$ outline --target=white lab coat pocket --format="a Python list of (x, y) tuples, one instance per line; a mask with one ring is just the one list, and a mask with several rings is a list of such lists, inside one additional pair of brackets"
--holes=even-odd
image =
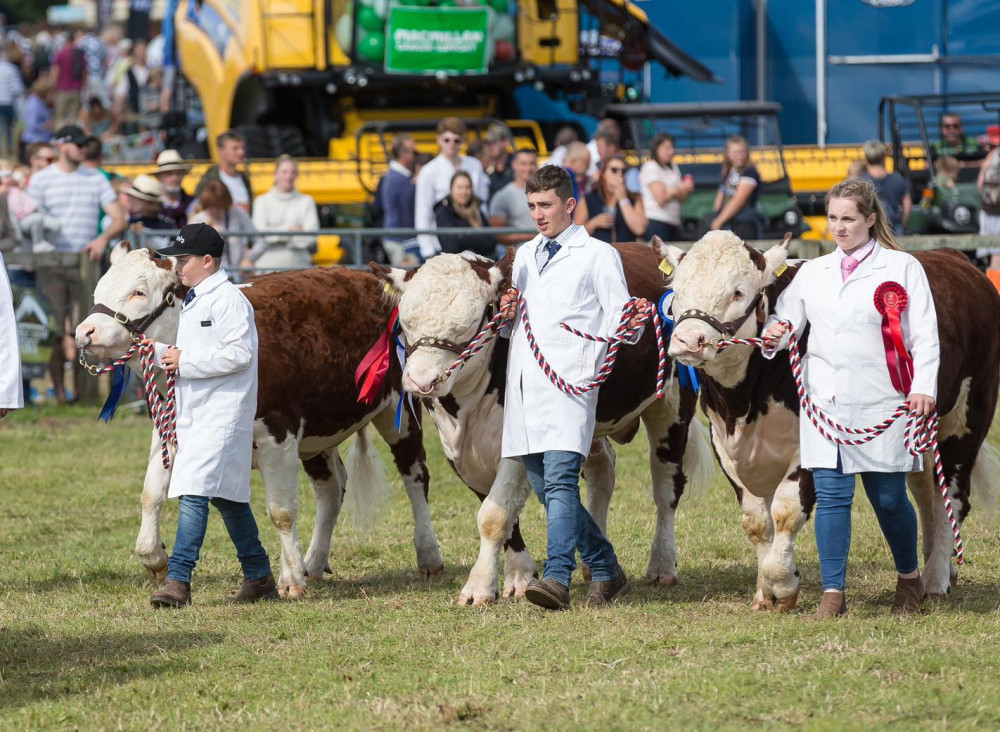
[(546, 334), (546, 344), (542, 352), (552, 369), (567, 382), (578, 385), (593, 378), (594, 372), (592, 353), (593, 342), (586, 340), (560, 328)]
[[(845, 382), (845, 386), (838, 398), (841, 403), (884, 409), (887, 404), (890, 409), (902, 401), (903, 395), (896, 392), (892, 384), (886, 361), (862, 360), (857, 363), (857, 368), (851, 370)], [(888, 396), (895, 393), (897, 397)]]

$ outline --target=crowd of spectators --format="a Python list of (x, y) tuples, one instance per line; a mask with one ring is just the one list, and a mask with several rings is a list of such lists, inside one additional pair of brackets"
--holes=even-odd
[(51, 29), (47, 27), (10, 29), (0, 26), (0, 156), (27, 162), (27, 148), (34, 143), (49, 142), (58, 128), (74, 124), (106, 144), (113, 140), (124, 148), (137, 143), (146, 131), (161, 129), (163, 114), (169, 107), (174, 71), (164, 64), (164, 38), (149, 32), (156, 24), (147, 23), (134, 28), (128, 37), (119, 26), (109, 25), (99, 33), (89, 28)]
[[(175, 231), (188, 223), (206, 222), (228, 235), (224, 266), (236, 280), (255, 271), (309, 267), (317, 236), (287, 232), (314, 232), (320, 227), (314, 199), (296, 190), (298, 164), (286, 155), (276, 161), (273, 187), (255, 200), (245, 168), (244, 140), (232, 130), (219, 136), (220, 163), (207, 171), (196, 186), (197, 196), (185, 192), (184, 180), (192, 169), (174, 149), (161, 152), (149, 170), (129, 180), (101, 168), (102, 142), (77, 125), (61, 126), (49, 140), (32, 143), (25, 150), (27, 165), (0, 158), (0, 251), (20, 250), (43, 254), (55, 252), (76, 253), (104, 267), (111, 247), (122, 239), (145, 232), (140, 243), (157, 249), (168, 244), (167, 231)], [(61, 402), (73, 399), (76, 388), (64, 386), (64, 368), (77, 358), (70, 328), (79, 321), (80, 268), (47, 266), (36, 269), (36, 285), (52, 308), (56, 344), (49, 365), (53, 398)]]
[[(432, 231), (441, 228), (470, 228), (484, 231), (447, 235), (421, 234), (413, 238), (383, 237), (382, 242), (386, 258), (393, 265), (414, 265), (438, 253), (469, 249), (488, 256), (502, 255), (502, 248), (529, 240), (535, 227), (526, 202), (525, 183), (541, 164), (561, 166), (570, 174), (577, 206), (573, 218), (593, 235), (610, 243), (657, 237), (675, 241), (680, 235), (680, 206), (694, 188), (690, 175), (684, 177), (674, 161), (674, 139), (668, 134), (656, 136), (650, 160), (640, 169), (628, 165), (622, 153), (621, 127), (613, 120), (601, 120), (589, 142), (582, 142), (572, 126), (557, 131), (551, 156), (543, 162), (534, 148), (517, 147), (511, 131), (501, 123), (492, 123), (481, 136), (470, 139), (466, 124), (457, 117), (446, 117), (436, 127), (438, 155), (422, 163), (414, 138), (404, 132), (393, 137), (389, 169), (379, 182), (375, 195), (374, 220), (384, 228)], [(725, 225), (729, 218), (738, 218), (742, 206), (753, 210), (756, 193), (751, 190), (730, 210), (721, 205), (727, 214), (715, 224)], [(754, 167), (744, 164), (736, 181), (760, 181)], [(489, 228), (516, 228), (525, 233), (493, 233)], [(744, 159), (749, 155), (744, 141)]]

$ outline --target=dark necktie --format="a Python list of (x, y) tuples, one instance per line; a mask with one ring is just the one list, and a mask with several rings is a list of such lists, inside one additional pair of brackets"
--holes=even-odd
[(192, 287), (189, 291), (185, 297), (184, 302), (185, 306), (189, 305), (195, 297), (195, 291)]
[(561, 249), (561, 245), (554, 239), (550, 239), (545, 245), (545, 247), (548, 253), (548, 256), (545, 262), (545, 266), (553, 259), (557, 252)]

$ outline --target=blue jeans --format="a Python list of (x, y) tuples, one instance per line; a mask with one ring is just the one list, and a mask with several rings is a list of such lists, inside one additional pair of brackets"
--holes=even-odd
[(169, 560), (167, 578), (190, 583), (206, 534), (210, 502), (219, 510), (231, 539), (236, 548), (245, 579), (250, 580), (263, 578), (271, 573), (268, 556), (259, 539), (258, 528), (249, 504), (236, 502), (221, 498), (209, 498), (202, 496), (185, 495), (179, 498), (179, 518), (174, 548)]
[(551, 578), (568, 587), (572, 573), (576, 569), (575, 556), (577, 551), (591, 571), (593, 581), (609, 581), (618, 576), (621, 571), (614, 549), (580, 500), (579, 477), (583, 457), (578, 453), (564, 451), (550, 451), (522, 456), (530, 483), (538, 499), (545, 506), (547, 517), (547, 558), (542, 578)]
[[(816, 498), (815, 533), (819, 556), (823, 590), (844, 590), (846, 570), (851, 538), (851, 509), (855, 488), (855, 474), (843, 474), (839, 455), (837, 469), (812, 469)], [(866, 472), (860, 474), (865, 490), (894, 558), (896, 569), (901, 575), (918, 570), (917, 543), (917, 521), (913, 507), (906, 494), (906, 473), (888, 473)]]

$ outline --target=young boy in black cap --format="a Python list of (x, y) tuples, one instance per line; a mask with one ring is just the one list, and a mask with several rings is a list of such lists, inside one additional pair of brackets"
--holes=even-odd
[(176, 345), (153, 343), (158, 367), (177, 373), (177, 447), (168, 496), (180, 498), (177, 534), (164, 587), (150, 597), (153, 607), (180, 607), (191, 602), (190, 580), (206, 535), (209, 502), (219, 510), (236, 549), (244, 574), (243, 586), (227, 601), (245, 603), (278, 597), (276, 585), (249, 503), (249, 487), (257, 393), (258, 342), (252, 306), (220, 268), (225, 242), (216, 230), (204, 223), (184, 226), (171, 244), (158, 254), (177, 257), (177, 270), (181, 283), (190, 288), (180, 313)]

